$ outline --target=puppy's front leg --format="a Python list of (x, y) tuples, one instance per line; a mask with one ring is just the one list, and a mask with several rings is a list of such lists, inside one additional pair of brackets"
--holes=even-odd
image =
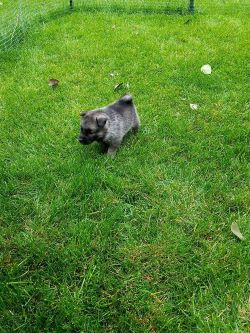
[(118, 147), (112, 145), (110, 146), (109, 147), (107, 151), (107, 155), (113, 155), (114, 156), (116, 154)]
[(115, 155), (117, 151), (120, 146), (122, 139), (118, 139), (111, 141), (111, 142), (107, 151), (107, 154), (110, 155)]
[(101, 145), (101, 149), (102, 153), (106, 154), (108, 151), (109, 145), (107, 143), (103, 142), (101, 142), (100, 145)]

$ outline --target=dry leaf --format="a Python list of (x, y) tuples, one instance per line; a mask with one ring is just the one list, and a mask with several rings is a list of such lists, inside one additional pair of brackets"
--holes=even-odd
[(199, 106), (197, 105), (199, 104), (190, 104), (190, 108), (193, 110), (197, 110)]
[(113, 90), (116, 91), (117, 91), (123, 87), (123, 83), (122, 82), (115, 85)]
[(206, 64), (201, 67), (201, 72), (205, 74), (210, 75), (212, 71), (212, 69), (210, 65), (208, 64)]
[(233, 234), (237, 236), (240, 240), (244, 240), (245, 239), (240, 231), (237, 223), (233, 222), (231, 225), (231, 230)]
[(50, 86), (53, 88), (57, 87), (59, 83), (59, 80), (55, 79), (49, 79), (48, 84)]

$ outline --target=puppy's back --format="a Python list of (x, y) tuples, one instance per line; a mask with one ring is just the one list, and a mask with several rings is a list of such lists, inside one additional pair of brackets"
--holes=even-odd
[(111, 123), (116, 124), (116, 127), (123, 132), (123, 136), (124, 135), (131, 129), (137, 127), (137, 129), (140, 125), (140, 122), (139, 117), (137, 113), (136, 108), (133, 102), (133, 99), (131, 95), (125, 95), (120, 99), (116, 102), (108, 106), (106, 110), (105, 110), (111, 119)]

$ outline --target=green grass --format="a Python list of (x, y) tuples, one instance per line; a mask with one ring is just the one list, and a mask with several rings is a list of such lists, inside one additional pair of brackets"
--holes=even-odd
[[(112, 12), (102, 11), (76, 11), (69, 15), (58, 15), (34, 27), (29, 36), (17, 49), (1, 54), (1, 101), (0, 116), (1, 123), (0, 150), (1, 182), (0, 239), (1, 245), (0, 332), (113, 332), (248, 333), (250, 317), (249, 290), (250, 257), (249, 201), (249, 93), (247, 75), (249, 68), (249, 12), (246, 7), (235, 10), (237, 1), (231, 1), (227, 6), (198, 13), (194, 16)], [(80, 111), (104, 105), (118, 98), (125, 91), (113, 92), (113, 86), (120, 82), (129, 83), (129, 90), (133, 95), (141, 117), (142, 127), (139, 134), (126, 139), (115, 159), (111, 159), (99, 153), (98, 145), (80, 146), (77, 141)], [(242, 243), (230, 233), (231, 222), (237, 222), (246, 238)], [(213, 67), (212, 76), (206, 76), (200, 72), (200, 67), (207, 62)], [(46, 83), (50, 77), (60, 79), (60, 86), (53, 91)], [(189, 103), (199, 103), (198, 111), (190, 110)], [(111, 78), (109, 73), (117, 70), (118, 76)]]

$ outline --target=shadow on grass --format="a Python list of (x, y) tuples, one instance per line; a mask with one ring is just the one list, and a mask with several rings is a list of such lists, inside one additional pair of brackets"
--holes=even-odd
[(101, 5), (85, 4), (78, 7), (75, 7), (72, 9), (69, 8), (59, 9), (49, 13), (45, 17), (40, 17), (39, 22), (48, 22), (76, 13), (87, 13), (92, 14), (101, 13), (122, 15), (126, 14), (127, 15), (172, 15), (189, 15), (191, 14), (187, 8), (179, 7), (175, 8), (168, 6), (161, 6), (161, 8), (149, 7), (151, 6), (144, 7), (136, 6), (132, 7), (128, 7), (120, 5), (111, 5), (107, 6)]
[(188, 13), (189, 13), (188, 10), (182, 7), (178, 7), (176, 8), (168, 6), (154, 7), (150, 6), (150, 5), (146, 7), (135, 6), (117, 5), (110, 5), (106, 6), (102, 5), (90, 5), (86, 4), (80, 7), (76, 7), (72, 10), (70, 11), (75, 12), (81, 12), (96, 13), (98, 12), (103, 13), (122, 14), (127, 14), (131, 15), (138, 14), (148, 15), (153, 14), (178, 15), (184, 15)]

